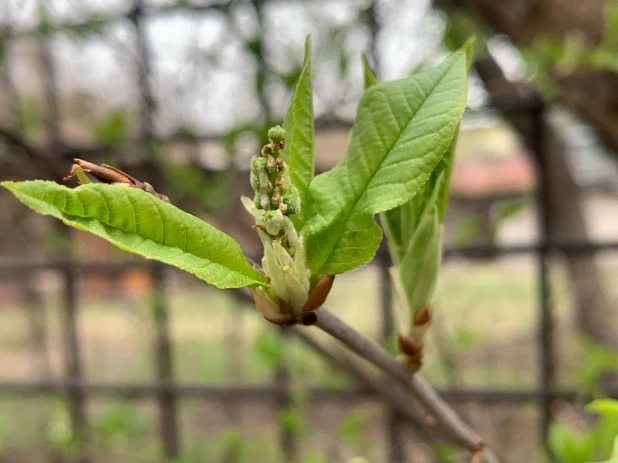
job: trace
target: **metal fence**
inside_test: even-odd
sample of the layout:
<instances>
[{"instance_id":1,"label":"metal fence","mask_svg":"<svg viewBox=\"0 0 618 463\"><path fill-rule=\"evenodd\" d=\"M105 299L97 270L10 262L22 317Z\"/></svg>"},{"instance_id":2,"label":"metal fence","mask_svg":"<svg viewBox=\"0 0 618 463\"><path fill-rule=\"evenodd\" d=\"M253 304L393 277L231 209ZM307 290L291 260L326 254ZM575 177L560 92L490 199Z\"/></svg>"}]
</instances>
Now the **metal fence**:
<instances>
[{"instance_id":1,"label":"metal fence","mask_svg":"<svg viewBox=\"0 0 618 463\"><path fill-rule=\"evenodd\" d=\"M87 263L68 260L51 260L43 262L0 262L0 280L16 280L43 271L54 271L63 278L62 329L64 344L65 380L61 382L45 380L29 382L0 382L0 394L11 396L64 395L69 404L72 430L78 440L88 442L90 431L86 402L93 397L114 397L139 400L155 398L158 404L160 423L160 436L166 460L172 460L180 455L183 441L178 423L178 399L188 397L234 402L243 399L274 400L280 410L290 406L288 383L289 373L282 364L273 369L273 387L215 387L203 385L179 385L175 380L168 319L168 307L164 293L167 270L162 264L139 261L132 263ZM156 367L156 382L148 385L126 384L95 384L83 380L81 350L76 319L79 309L76 296L78 275L97 274L117 274L135 267L147 268L151 274L158 296L153 299L153 315L156 327L153 357ZM547 221L549 204L544 186L549 174L544 165L538 164L537 206L539 217L539 240L538 244L503 247L481 246L445 249L445 258L464 256L470 259L484 259L507 255L523 254L535 256L537 269L538 313L539 388L525 391L515 391L492 389L448 389L439 391L445 398L454 402L474 402L488 404L517 403L536 403L542 412L541 441L545 440L551 416L551 406L557 400L573 401L579 398L577 391L557 391L555 381L554 326L550 293L549 260L553 253L572 253L587 254L618 249L618 242L548 242ZM2 32L4 46L8 47L15 38L25 34L38 37L43 45L45 93L49 115L47 127L49 152L61 147L60 153L68 157L85 152L100 152L110 149L106 147L77 148L68 144L61 133L55 63L52 57L50 36L57 29L77 29L85 24L66 24L28 31L13 31L7 21ZM141 93L140 110L140 143L147 147L150 141L171 142L156 137L153 128L153 94L149 78L150 70L149 50L143 27L143 18L147 15L163 15L178 8L174 6L148 10L137 0L127 14L119 17L99 18L94 22L105 23L127 18L133 25L140 58L136 76ZM380 275L382 327L382 336L385 340L394 333L393 306L386 253L380 253L377 262L382 270ZM404 450L400 429L404 424L396 409L388 408L385 428L389 462L405 461ZM350 390L313 389L309 391L312 400L326 401L363 400L376 397L372 391L363 386ZM297 436L284 426L280 427L280 445L288 461L297 461ZM519 104L516 100L498 109L526 113L533 123L541 118L544 106ZM373 10L369 8L368 20L375 37L379 25ZM219 7L187 5L182 6L197 14ZM8 60L4 60L4 76L7 89L11 88ZM542 143L535 143L534 150L542 150ZM86 453L81 461L86 462L91 459Z\"/></svg>"}]
</instances>

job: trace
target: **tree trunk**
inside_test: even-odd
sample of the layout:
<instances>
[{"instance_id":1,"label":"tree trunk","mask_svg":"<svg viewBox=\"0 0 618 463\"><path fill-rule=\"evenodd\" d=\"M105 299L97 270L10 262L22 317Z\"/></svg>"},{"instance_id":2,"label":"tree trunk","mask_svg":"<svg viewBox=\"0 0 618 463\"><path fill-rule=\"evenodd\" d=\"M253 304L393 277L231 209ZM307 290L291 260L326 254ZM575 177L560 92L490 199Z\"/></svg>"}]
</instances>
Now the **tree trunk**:
<instances>
[{"instance_id":1,"label":"tree trunk","mask_svg":"<svg viewBox=\"0 0 618 463\"><path fill-rule=\"evenodd\" d=\"M505 0L457 0L458 4L468 7L490 26L498 32L508 35L518 46L527 47L543 37L551 37L561 41L570 34L577 33L591 46L599 44L605 34L604 19L605 0L523 0L519 1ZM579 69L568 75L553 75L563 101L581 117L597 129L606 144L618 154L618 79L618 75L607 71L588 69Z\"/></svg>"},{"instance_id":2,"label":"tree trunk","mask_svg":"<svg viewBox=\"0 0 618 463\"><path fill-rule=\"evenodd\" d=\"M566 147L550 122L544 116L542 130L543 135L540 150L534 151L534 128L528 113L514 112L506 115L539 161L548 171L546 188L548 193L548 238L552 241L569 241L584 242L588 241L588 232L581 202L581 193L568 166ZM618 350L618 339L615 335L614 315L611 310L604 287L601 274L595 262L594 255L566 253L566 264L575 299L575 322L578 330L596 342L614 350ZM539 96L531 89L507 81L494 61L484 60L476 64L476 68L484 82L489 93L499 101L505 94L521 96L522 101L530 103L536 101L540 104Z\"/></svg>"}]
</instances>

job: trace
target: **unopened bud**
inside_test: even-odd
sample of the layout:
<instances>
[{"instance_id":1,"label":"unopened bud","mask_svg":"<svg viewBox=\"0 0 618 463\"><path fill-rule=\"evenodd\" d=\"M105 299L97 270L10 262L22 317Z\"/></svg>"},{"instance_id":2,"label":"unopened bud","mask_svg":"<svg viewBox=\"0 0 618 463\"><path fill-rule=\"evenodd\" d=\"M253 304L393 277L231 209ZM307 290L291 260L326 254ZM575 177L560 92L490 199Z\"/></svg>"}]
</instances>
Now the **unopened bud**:
<instances>
[{"instance_id":1,"label":"unopened bud","mask_svg":"<svg viewBox=\"0 0 618 463\"><path fill-rule=\"evenodd\" d=\"M282 230L283 226L284 217L281 211L277 210L278 211L269 211L265 213L264 220L263 225L264 225L268 234L273 235L277 235Z\"/></svg>"},{"instance_id":2,"label":"unopened bud","mask_svg":"<svg viewBox=\"0 0 618 463\"><path fill-rule=\"evenodd\" d=\"M261 209L268 210L270 205L270 199L267 193L263 192L264 193L260 193L260 203Z\"/></svg>"},{"instance_id":3,"label":"unopened bud","mask_svg":"<svg viewBox=\"0 0 618 463\"><path fill-rule=\"evenodd\" d=\"M258 209L262 209L261 198L261 194L256 194L253 201L254 206Z\"/></svg>"},{"instance_id":4,"label":"unopened bud","mask_svg":"<svg viewBox=\"0 0 618 463\"><path fill-rule=\"evenodd\" d=\"M258 192L261 188L260 181L260 172L264 172L263 171L266 165L266 159L258 157L253 157L251 161L250 182L252 187L254 191Z\"/></svg>"},{"instance_id":5,"label":"unopened bud","mask_svg":"<svg viewBox=\"0 0 618 463\"><path fill-rule=\"evenodd\" d=\"M268 132L268 136L270 140L274 143L276 143L285 140L286 134L286 132L281 126L277 125L277 126L270 128Z\"/></svg>"},{"instance_id":6,"label":"unopened bud","mask_svg":"<svg viewBox=\"0 0 618 463\"><path fill-rule=\"evenodd\" d=\"M273 172L277 170L277 166L275 158L273 156L269 155L267 158L266 167L269 170L267 171Z\"/></svg>"},{"instance_id":7,"label":"unopened bud","mask_svg":"<svg viewBox=\"0 0 618 463\"><path fill-rule=\"evenodd\" d=\"M272 199L272 203L276 208L280 204L282 197L281 198L281 193L278 187L275 187L273 191Z\"/></svg>"},{"instance_id":8,"label":"unopened bud","mask_svg":"<svg viewBox=\"0 0 618 463\"><path fill-rule=\"evenodd\" d=\"M279 191L285 192L288 188L289 186L287 182L283 180L283 178L282 177L278 177L275 182L275 185L281 190Z\"/></svg>"},{"instance_id":9,"label":"unopened bud","mask_svg":"<svg viewBox=\"0 0 618 463\"><path fill-rule=\"evenodd\" d=\"M288 193L283 196L282 201L286 206L286 215L294 215L300 213L300 207L299 202L292 193Z\"/></svg>"}]
</instances>

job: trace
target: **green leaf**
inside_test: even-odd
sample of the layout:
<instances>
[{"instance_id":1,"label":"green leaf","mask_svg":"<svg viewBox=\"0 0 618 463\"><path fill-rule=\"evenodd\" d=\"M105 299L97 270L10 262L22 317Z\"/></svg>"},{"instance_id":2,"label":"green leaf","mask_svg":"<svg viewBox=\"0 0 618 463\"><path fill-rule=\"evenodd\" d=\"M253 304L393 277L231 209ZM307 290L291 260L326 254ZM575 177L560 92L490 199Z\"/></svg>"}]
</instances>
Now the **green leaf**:
<instances>
[{"instance_id":1,"label":"green leaf","mask_svg":"<svg viewBox=\"0 0 618 463\"><path fill-rule=\"evenodd\" d=\"M345 272L366 264L374 255L381 239L381 231L373 217L376 213L392 209L410 200L427 181L432 171L450 145L465 107L467 96L466 56L462 53L455 53L441 65L408 78L376 85L368 89L360 100L348 150L343 160L332 170L316 177L311 184L310 218L303 229L312 278L322 274L336 274Z\"/></svg>"},{"instance_id":2,"label":"green leaf","mask_svg":"<svg viewBox=\"0 0 618 463\"><path fill-rule=\"evenodd\" d=\"M314 155L313 151L314 139L314 119L312 97L311 52L311 45L310 38L308 35L305 42L305 55L302 70L293 96L284 119L283 127L287 132L284 155L288 165L291 181L298 191L301 203L301 211L293 219L297 229L301 229L307 217L309 192L310 184L314 176Z\"/></svg>"},{"instance_id":3,"label":"green leaf","mask_svg":"<svg viewBox=\"0 0 618 463\"><path fill-rule=\"evenodd\" d=\"M477 40L476 36L470 36L466 41L460 48L459 50L466 54L466 61L467 69L470 70L473 64L474 60L474 51L477 44Z\"/></svg>"},{"instance_id":4,"label":"green leaf","mask_svg":"<svg viewBox=\"0 0 618 463\"><path fill-rule=\"evenodd\" d=\"M591 433L583 433L579 434L566 425L558 421L554 421L550 426L548 440L548 444L551 451L561 463L580 463L589 461L592 455L594 442Z\"/></svg>"},{"instance_id":5,"label":"green leaf","mask_svg":"<svg viewBox=\"0 0 618 463\"><path fill-rule=\"evenodd\" d=\"M399 265L403 256L402 221L405 219L402 219L403 209L413 207L412 201L410 201L401 206L381 213L380 218L383 229L386 234L388 246L394 263Z\"/></svg>"},{"instance_id":6,"label":"green leaf","mask_svg":"<svg viewBox=\"0 0 618 463\"><path fill-rule=\"evenodd\" d=\"M102 184L83 185L73 189L49 181L28 181L24 182L2 182L2 186L9 190L25 204L39 213L59 218L66 224L92 233L109 241L122 249L178 267L219 288L232 288L245 286L266 285L267 279L247 262L239 246L232 238L199 219L141 190L134 188Z\"/></svg>"},{"instance_id":7,"label":"green leaf","mask_svg":"<svg viewBox=\"0 0 618 463\"><path fill-rule=\"evenodd\" d=\"M592 402L586 406L586 410L592 412L599 414L606 415L613 414L618 416L618 400L608 399L597 399Z\"/></svg>"},{"instance_id":8,"label":"green leaf","mask_svg":"<svg viewBox=\"0 0 618 463\"><path fill-rule=\"evenodd\" d=\"M437 204L437 196L440 186L440 182L427 204L427 208L423 213L417 226L404 252L399 269L399 274L408 304L409 309L413 315L419 309L431 303L437 280L441 259L441 226Z\"/></svg>"},{"instance_id":9,"label":"green leaf","mask_svg":"<svg viewBox=\"0 0 618 463\"><path fill-rule=\"evenodd\" d=\"M449 198L450 191L451 177L454 160L455 151L458 137L459 125L458 125L455 136L453 138L449 147L436 168L432 173L431 181L429 182L434 184L441 175L443 175L443 180L440 184L440 190L438 194L437 205L440 219L440 223L443 223Z\"/></svg>"},{"instance_id":10,"label":"green leaf","mask_svg":"<svg viewBox=\"0 0 618 463\"><path fill-rule=\"evenodd\" d=\"M363 62L364 80L365 90L373 86L378 84L378 81L369 64L367 56L363 53L362 58Z\"/></svg>"}]
</instances>

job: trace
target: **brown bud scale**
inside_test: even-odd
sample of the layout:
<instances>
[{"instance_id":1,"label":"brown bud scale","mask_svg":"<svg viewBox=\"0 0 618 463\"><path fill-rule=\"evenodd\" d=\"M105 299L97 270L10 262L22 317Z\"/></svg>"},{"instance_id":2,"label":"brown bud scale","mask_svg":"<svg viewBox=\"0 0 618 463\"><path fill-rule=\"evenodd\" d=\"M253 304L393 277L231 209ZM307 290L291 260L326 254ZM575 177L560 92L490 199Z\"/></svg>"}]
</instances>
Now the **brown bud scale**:
<instances>
[{"instance_id":1,"label":"brown bud scale","mask_svg":"<svg viewBox=\"0 0 618 463\"><path fill-rule=\"evenodd\" d=\"M303 308L303 311L311 311L316 309L322 306L326 299L332 287L335 277L334 275L323 275L320 279L311 290L309 294L308 298Z\"/></svg>"},{"instance_id":2,"label":"brown bud scale","mask_svg":"<svg viewBox=\"0 0 618 463\"><path fill-rule=\"evenodd\" d=\"M431 306L428 305L423 307L416 312L413 322L414 326L420 326L429 325L431 322Z\"/></svg>"}]
</instances>

